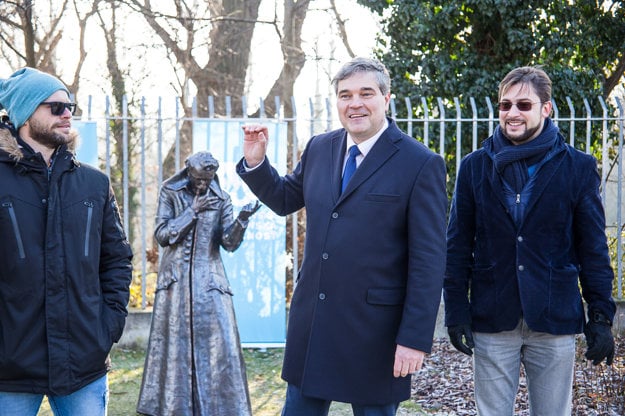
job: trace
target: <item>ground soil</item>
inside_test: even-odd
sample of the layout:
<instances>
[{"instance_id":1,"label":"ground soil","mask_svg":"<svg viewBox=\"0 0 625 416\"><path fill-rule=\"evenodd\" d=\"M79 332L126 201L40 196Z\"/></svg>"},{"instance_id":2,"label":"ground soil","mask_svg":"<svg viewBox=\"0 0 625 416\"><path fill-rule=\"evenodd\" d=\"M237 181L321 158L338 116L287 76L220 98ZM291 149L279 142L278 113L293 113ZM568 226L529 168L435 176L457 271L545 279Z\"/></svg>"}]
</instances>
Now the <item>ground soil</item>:
<instances>
[{"instance_id":1,"label":"ground soil","mask_svg":"<svg viewBox=\"0 0 625 416\"><path fill-rule=\"evenodd\" d=\"M455 350L446 339L437 339L431 355L427 357L426 364L422 370L413 377L413 390L412 399L422 407L426 414L443 415L477 415L473 394L472 366L470 357ZM582 336L578 340L578 351L575 369L573 408L572 416L621 416L625 414L625 341L622 337L616 339L616 352L613 365L609 367L604 363L595 367L582 356L586 348ZM515 414L519 416L529 416L529 409L525 377L521 370L520 392L517 396Z\"/></svg>"}]
</instances>

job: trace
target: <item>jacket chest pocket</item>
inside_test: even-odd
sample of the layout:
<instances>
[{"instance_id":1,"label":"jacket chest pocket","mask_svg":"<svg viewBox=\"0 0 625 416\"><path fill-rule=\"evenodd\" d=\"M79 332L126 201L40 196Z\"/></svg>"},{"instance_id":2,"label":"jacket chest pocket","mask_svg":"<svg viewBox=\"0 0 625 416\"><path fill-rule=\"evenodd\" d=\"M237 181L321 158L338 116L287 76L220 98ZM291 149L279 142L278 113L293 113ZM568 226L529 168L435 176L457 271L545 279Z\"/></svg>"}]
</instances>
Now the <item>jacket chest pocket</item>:
<instances>
[{"instance_id":1,"label":"jacket chest pocket","mask_svg":"<svg viewBox=\"0 0 625 416\"><path fill-rule=\"evenodd\" d=\"M12 202L7 201L1 203L2 210L7 219L9 224L9 228L12 232L15 242L17 249L18 255L20 259L24 259L26 257L22 237L15 210L14 206Z\"/></svg>"},{"instance_id":2,"label":"jacket chest pocket","mask_svg":"<svg viewBox=\"0 0 625 416\"><path fill-rule=\"evenodd\" d=\"M85 225L84 251L84 256L87 257L89 253L89 238L92 226L93 215L94 203L90 201L84 201L83 203L87 212L86 214Z\"/></svg>"},{"instance_id":3,"label":"jacket chest pocket","mask_svg":"<svg viewBox=\"0 0 625 416\"><path fill-rule=\"evenodd\" d=\"M71 235L72 239L66 239L66 241L71 241L74 245L72 252L79 253L83 257L89 257L94 248L95 242L100 240L100 231L101 217L97 214L102 212L96 200L92 199L86 199L75 202L63 208L63 233Z\"/></svg>"}]
</instances>

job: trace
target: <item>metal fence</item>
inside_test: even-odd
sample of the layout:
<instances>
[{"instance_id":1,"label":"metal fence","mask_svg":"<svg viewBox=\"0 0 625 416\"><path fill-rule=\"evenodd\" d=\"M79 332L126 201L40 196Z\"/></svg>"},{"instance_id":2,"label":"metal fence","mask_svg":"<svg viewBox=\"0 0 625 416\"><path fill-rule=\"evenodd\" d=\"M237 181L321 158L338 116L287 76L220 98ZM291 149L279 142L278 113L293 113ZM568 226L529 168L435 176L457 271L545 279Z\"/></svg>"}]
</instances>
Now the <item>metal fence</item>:
<instances>
[{"instance_id":1,"label":"metal fence","mask_svg":"<svg viewBox=\"0 0 625 416\"><path fill-rule=\"evenodd\" d=\"M152 232L158 190L163 180L163 163L165 155L173 149L176 162L175 169L179 170L180 130L183 122L216 119L236 121L240 122L285 123L290 127L289 139L293 145L289 156L293 165L297 162L301 148L311 136L339 127L332 100L325 98L317 98L299 102L294 98L290 99L291 115L283 115L284 104L277 97L272 107L280 109L268 117L262 100L250 104L244 96L240 101L241 115L232 114L231 97L225 97L226 114L220 117L215 114L215 97L210 97L207 104L208 118L197 117L197 102L192 103L192 117L185 117L179 98L142 98L138 104L130 105L124 98L121 114L115 114L108 96L101 103L90 97L79 120L97 123L98 164L110 176L114 171L113 166L121 166L121 176L116 179L125 228L132 237L135 259L135 271L140 275L144 308L146 276L157 271L157 265L150 261L150 252L154 250ZM623 100L616 98L607 102L601 98L585 99L576 107L567 96L561 109L555 99L552 117L572 146L597 156L601 178L601 189L607 220L607 232L616 277L616 297L623 300L623 221L622 217L623 195L623 135L625 122ZM482 140L491 135L498 121L495 105L488 97L478 102L473 98L463 99L456 97L450 99L434 99L420 98L416 104L409 97L402 100L392 98L390 104L390 115L404 131L444 157L448 163L449 179L448 189L452 192L456 172L463 156L478 148ZM297 212L292 217L292 239L289 243L293 249L293 271L298 267ZM114 124L120 133L114 139L113 128ZM257 119L247 116L252 112L258 114Z\"/></svg>"}]
</instances>

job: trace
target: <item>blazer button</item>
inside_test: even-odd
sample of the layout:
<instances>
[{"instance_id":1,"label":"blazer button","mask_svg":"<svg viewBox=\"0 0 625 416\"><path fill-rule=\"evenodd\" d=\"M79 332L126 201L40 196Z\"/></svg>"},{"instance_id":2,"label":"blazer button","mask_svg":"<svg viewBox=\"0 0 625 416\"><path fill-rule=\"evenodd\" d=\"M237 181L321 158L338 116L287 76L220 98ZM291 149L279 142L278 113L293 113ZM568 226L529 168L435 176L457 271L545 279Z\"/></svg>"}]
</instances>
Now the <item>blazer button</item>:
<instances>
[{"instance_id":1,"label":"blazer button","mask_svg":"<svg viewBox=\"0 0 625 416\"><path fill-rule=\"evenodd\" d=\"M321 300L325 300L326 296L324 293L320 293L319 295L319 299Z\"/></svg>"},{"instance_id":2,"label":"blazer button","mask_svg":"<svg viewBox=\"0 0 625 416\"><path fill-rule=\"evenodd\" d=\"M517 238L518 242L523 242L523 237L522 236L518 236Z\"/></svg>"},{"instance_id":3,"label":"blazer button","mask_svg":"<svg viewBox=\"0 0 625 416\"><path fill-rule=\"evenodd\" d=\"M339 217L339 214L337 212L333 212L331 216L334 220L335 219Z\"/></svg>"},{"instance_id":4,"label":"blazer button","mask_svg":"<svg viewBox=\"0 0 625 416\"><path fill-rule=\"evenodd\" d=\"M325 260L327 260L329 257L328 253L323 253L322 255L322 259Z\"/></svg>"},{"instance_id":5,"label":"blazer button","mask_svg":"<svg viewBox=\"0 0 625 416\"><path fill-rule=\"evenodd\" d=\"M523 265L519 265L518 268L519 271L524 271L524 267Z\"/></svg>"}]
</instances>

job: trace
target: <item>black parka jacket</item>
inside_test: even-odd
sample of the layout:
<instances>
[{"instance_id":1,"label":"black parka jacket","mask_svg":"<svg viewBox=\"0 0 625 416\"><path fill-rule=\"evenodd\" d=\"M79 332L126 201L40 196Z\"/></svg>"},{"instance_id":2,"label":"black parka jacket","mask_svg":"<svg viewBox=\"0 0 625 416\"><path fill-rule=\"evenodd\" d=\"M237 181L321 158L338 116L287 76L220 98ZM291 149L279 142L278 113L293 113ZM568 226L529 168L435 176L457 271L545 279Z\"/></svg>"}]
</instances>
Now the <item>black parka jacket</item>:
<instances>
[{"instance_id":1,"label":"black parka jacket","mask_svg":"<svg viewBox=\"0 0 625 416\"><path fill-rule=\"evenodd\" d=\"M124 327L132 272L132 252L121 225L119 213L108 177L94 168L79 163L65 144L57 150L49 170L40 153L36 154L4 124L0 126L0 391L22 392L67 395L103 376L109 368L108 355L113 343L119 340Z\"/></svg>"}]
</instances>

